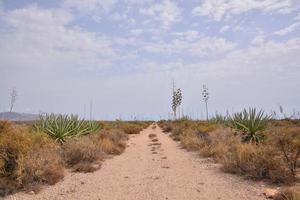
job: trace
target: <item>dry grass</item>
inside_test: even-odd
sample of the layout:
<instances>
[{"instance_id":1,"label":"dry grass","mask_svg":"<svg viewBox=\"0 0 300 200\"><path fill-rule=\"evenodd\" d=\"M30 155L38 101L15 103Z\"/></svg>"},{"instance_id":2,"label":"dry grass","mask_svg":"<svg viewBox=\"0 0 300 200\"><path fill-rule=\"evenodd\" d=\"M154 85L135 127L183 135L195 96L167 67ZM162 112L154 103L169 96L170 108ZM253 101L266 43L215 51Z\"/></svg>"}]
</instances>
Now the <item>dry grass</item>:
<instances>
[{"instance_id":1,"label":"dry grass","mask_svg":"<svg viewBox=\"0 0 300 200\"><path fill-rule=\"evenodd\" d=\"M300 187L292 187L290 188L286 188L280 191L274 198L274 200L300 200Z\"/></svg>"},{"instance_id":2,"label":"dry grass","mask_svg":"<svg viewBox=\"0 0 300 200\"><path fill-rule=\"evenodd\" d=\"M0 186L1 196L5 195L21 188L27 188L39 184L54 184L63 177L63 166L60 157L60 147L45 134L32 133L28 127L17 125L8 125L6 128L2 129L0 136Z\"/></svg>"},{"instance_id":3,"label":"dry grass","mask_svg":"<svg viewBox=\"0 0 300 200\"><path fill-rule=\"evenodd\" d=\"M123 131L113 129L111 130L104 130L94 134L77 138L73 138L69 140L63 144L63 158L68 167L71 167L74 171L91 172L97 169L95 163L105 158L105 154L113 154L117 155L123 152L126 146L126 141L128 137Z\"/></svg>"},{"instance_id":4,"label":"dry grass","mask_svg":"<svg viewBox=\"0 0 300 200\"><path fill-rule=\"evenodd\" d=\"M80 170L81 168L83 172L91 171L89 170L85 170L88 164L92 165L93 162L100 160L104 158L104 155L100 147L94 142L90 136L85 136L83 137L70 139L65 142L62 147L63 151L63 159L67 166L72 168L76 171L82 171ZM86 167L82 167L84 164Z\"/></svg>"},{"instance_id":5,"label":"dry grass","mask_svg":"<svg viewBox=\"0 0 300 200\"><path fill-rule=\"evenodd\" d=\"M280 158L276 160L277 154L273 147L267 146L259 146L252 144L236 144L231 147L229 151L225 152L224 151L224 155L220 161L223 165L222 169L227 172L240 174L248 176L252 178L259 179L266 179L264 178L270 179L273 183L289 182L293 180L293 176L289 172L284 166L284 164Z\"/></svg>"},{"instance_id":6,"label":"dry grass","mask_svg":"<svg viewBox=\"0 0 300 200\"><path fill-rule=\"evenodd\" d=\"M108 130L101 131L100 133L92 135L90 136L92 137L94 142L100 147L102 151L108 154L113 154L118 155L122 153L126 147L126 141L128 138L127 133L126 135L123 131L114 129L115 130L106 131Z\"/></svg>"},{"instance_id":7,"label":"dry grass","mask_svg":"<svg viewBox=\"0 0 300 200\"><path fill-rule=\"evenodd\" d=\"M218 162L222 163L222 169L227 172L244 175L251 178L258 179L267 179L274 183L292 183L295 179L295 172L299 165L298 161L300 152L300 127L289 121L284 123L290 124L290 126L285 125L275 126L277 127L271 126L266 133L267 139L265 142L259 145L245 143L241 142L241 138L228 128L221 127L205 122L182 120L181 121L169 122L160 122L159 125L164 128L165 124L172 127L172 132L171 136L174 140L178 140L183 148L192 151L198 151L202 157L212 157Z\"/></svg>"},{"instance_id":8,"label":"dry grass","mask_svg":"<svg viewBox=\"0 0 300 200\"><path fill-rule=\"evenodd\" d=\"M166 121L162 121L161 123L160 121L158 125L163 129L161 130L165 133L168 133L173 131L173 124L170 122Z\"/></svg>"},{"instance_id":9,"label":"dry grass","mask_svg":"<svg viewBox=\"0 0 300 200\"><path fill-rule=\"evenodd\" d=\"M53 139L48 137L46 134L34 132L32 128L32 124L27 125L22 123L13 123L5 121L0 121L0 196L4 196L17 190L24 189L36 190L41 184L54 184L63 178L64 166L71 168L74 171L87 172L91 172L99 169L101 165L100 161L103 159L105 154L119 154L123 152L126 146L126 142L128 135L121 130L111 127L118 127L118 123L109 123L109 127L97 133L70 139L63 144L56 143ZM146 125L136 125L133 126L143 127Z\"/></svg>"}]
</instances>

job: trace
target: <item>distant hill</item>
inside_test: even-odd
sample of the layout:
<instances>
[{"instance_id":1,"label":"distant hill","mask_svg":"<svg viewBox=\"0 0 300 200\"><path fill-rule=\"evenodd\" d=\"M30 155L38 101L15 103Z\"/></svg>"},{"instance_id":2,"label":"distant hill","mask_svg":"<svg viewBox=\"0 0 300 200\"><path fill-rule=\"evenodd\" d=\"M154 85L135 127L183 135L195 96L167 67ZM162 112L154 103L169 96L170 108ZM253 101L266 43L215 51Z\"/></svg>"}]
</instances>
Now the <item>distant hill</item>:
<instances>
[{"instance_id":1,"label":"distant hill","mask_svg":"<svg viewBox=\"0 0 300 200\"><path fill-rule=\"evenodd\" d=\"M8 112L0 112L0 120L4 120L17 121L28 121L37 120L39 116L40 115L25 113Z\"/></svg>"}]
</instances>

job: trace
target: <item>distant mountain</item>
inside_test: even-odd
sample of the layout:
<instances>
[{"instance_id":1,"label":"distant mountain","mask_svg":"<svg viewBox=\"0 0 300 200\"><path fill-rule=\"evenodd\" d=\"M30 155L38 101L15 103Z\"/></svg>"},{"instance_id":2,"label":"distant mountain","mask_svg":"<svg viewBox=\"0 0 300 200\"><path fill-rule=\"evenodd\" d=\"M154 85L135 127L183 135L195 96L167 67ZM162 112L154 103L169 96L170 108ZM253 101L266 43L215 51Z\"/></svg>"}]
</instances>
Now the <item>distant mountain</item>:
<instances>
[{"instance_id":1,"label":"distant mountain","mask_svg":"<svg viewBox=\"0 0 300 200\"><path fill-rule=\"evenodd\" d=\"M30 121L37 120L39 116L40 115L25 113L8 112L0 112L0 120L4 120L17 121Z\"/></svg>"}]
</instances>

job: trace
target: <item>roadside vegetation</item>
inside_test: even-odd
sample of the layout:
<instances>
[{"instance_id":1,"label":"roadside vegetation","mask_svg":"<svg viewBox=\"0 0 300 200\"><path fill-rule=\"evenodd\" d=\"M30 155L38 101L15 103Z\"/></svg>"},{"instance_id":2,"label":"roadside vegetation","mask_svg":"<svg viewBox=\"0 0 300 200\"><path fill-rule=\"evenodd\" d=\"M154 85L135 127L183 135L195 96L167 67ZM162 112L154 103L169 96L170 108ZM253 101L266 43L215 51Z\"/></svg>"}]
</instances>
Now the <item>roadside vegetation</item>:
<instances>
[{"instance_id":1,"label":"roadside vegetation","mask_svg":"<svg viewBox=\"0 0 300 200\"><path fill-rule=\"evenodd\" d=\"M37 122L23 123L15 123L7 121L0 121L0 197L21 190L33 191L37 192L42 185L52 185L63 179L65 170L69 169L74 172L93 172L101 167L101 161L108 157L121 154L126 147L126 143L129 134L137 134L146 127L150 125L150 122L125 122L121 121L111 122L86 121L76 116L60 115L49 114L41 117Z\"/></svg>"},{"instance_id":2,"label":"roadside vegetation","mask_svg":"<svg viewBox=\"0 0 300 200\"><path fill-rule=\"evenodd\" d=\"M180 142L181 146L189 151L197 151L203 157L210 157L222 165L221 169L225 172L242 175L251 179L268 181L275 184L288 185L294 185L299 181L298 176L300 149L300 120L294 119L287 119L277 120L273 119L263 111L253 108L249 108L237 113L225 116L217 115L208 121L197 121L186 118L173 121L161 121L158 123L164 132L171 132L170 137ZM277 199L299 199L300 187L294 187L291 189L287 189L278 195ZM290 198L283 198L283 195L288 195Z\"/></svg>"}]
</instances>

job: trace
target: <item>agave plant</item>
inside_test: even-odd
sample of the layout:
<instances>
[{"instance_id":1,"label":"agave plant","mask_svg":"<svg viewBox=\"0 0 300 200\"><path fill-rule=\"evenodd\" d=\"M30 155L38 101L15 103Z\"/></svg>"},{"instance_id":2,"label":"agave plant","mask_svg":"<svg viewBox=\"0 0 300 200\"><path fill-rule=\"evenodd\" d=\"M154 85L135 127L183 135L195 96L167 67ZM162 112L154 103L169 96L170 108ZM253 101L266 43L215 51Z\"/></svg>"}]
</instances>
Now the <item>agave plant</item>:
<instances>
[{"instance_id":1,"label":"agave plant","mask_svg":"<svg viewBox=\"0 0 300 200\"><path fill-rule=\"evenodd\" d=\"M40 119L39 120L34 126L35 130L41 132L45 132L56 140L62 143L68 138L78 136L85 135L96 131L100 129L100 124L94 121L85 121L84 119L80 119L77 115L63 115L48 114L44 115L40 115Z\"/></svg>"},{"instance_id":2,"label":"agave plant","mask_svg":"<svg viewBox=\"0 0 300 200\"><path fill-rule=\"evenodd\" d=\"M244 109L242 112L237 113L233 114L230 118L230 126L241 133L242 135L242 141L245 142L251 142L258 143L262 141L265 137L263 133L267 126L267 124L271 117L270 116L265 114L263 110L257 111L256 108L249 108L249 110Z\"/></svg>"}]
</instances>

